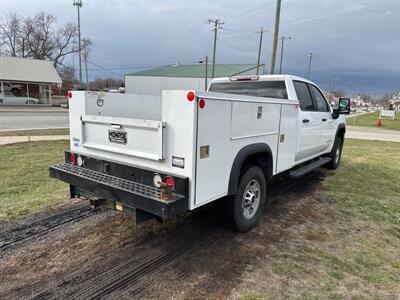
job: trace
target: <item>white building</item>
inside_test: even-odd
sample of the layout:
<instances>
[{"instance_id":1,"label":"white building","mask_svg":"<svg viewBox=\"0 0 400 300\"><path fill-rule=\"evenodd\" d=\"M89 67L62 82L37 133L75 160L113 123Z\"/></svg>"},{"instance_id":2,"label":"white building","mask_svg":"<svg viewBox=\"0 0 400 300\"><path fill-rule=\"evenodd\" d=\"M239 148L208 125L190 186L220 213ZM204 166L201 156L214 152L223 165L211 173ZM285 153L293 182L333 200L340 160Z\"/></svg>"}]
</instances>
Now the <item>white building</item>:
<instances>
[{"instance_id":1,"label":"white building","mask_svg":"<svg viewBox=\"0 0 400 300\"><path fill-rule=\"evenodd\" d=\"M206 80L206 67L204 64L188 65L183 65L178 64L147 70L125 75L125 93L160 96L163 90L193 90L204 91L206 88L206 83L210 83L211 71L211 64L207 68L208 77ZM256 65L244 64L220 64L216 66L216 77L229 77L239 75L256 75ZM261 74L264 66L260 66Z\"/></svg>"},{"instance_id":2,"label":"white building","mask_svg":"<svg viewBox=\"0 0 400 300\"><path fill-rule=\"evenodd\" d=\"M0 56L0 104L41 104L52 105L52 87L61 86L62 81L51 61L12 57Z\"/></svg>"}]
</instances>

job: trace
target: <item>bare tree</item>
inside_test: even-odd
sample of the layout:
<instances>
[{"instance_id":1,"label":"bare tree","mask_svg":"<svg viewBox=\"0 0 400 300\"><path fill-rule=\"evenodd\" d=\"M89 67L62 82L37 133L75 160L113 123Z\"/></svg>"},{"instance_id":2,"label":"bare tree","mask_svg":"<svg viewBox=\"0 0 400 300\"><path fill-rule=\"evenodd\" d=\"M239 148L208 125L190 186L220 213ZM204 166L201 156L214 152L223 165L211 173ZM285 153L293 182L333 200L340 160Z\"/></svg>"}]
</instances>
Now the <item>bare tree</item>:
<instances>
[{"instance_id":1,"label":"bare tree","mask_svg":"<svg viewBox=\"0 0 400 300\"><path fill-rule=\"evenodd\" d=\"M31 17L22 17L15 13L8 15L3 22L0 22L0 50L11 56L24 57L29 57L37 59L48 59L53 61L55 67L59 67L62 65L64 58L68 55L80 50L73 47L72 41L77 37L77 27L74 23L69 23L57 28L56 23L56 18L49 14L43 12Z\"/></svg>"},{"instance_id":2,"label":"bare tree","mask_svg":"<svg viewBox=\"0 0 400 300\"><path fill-rule=\"evenodd\" d=\"M11 56L17 56L17 40L21 33L21 19L15 12L7 16L4 22L0 23L0 45L4 50L5 53Z\"/></svg>"}]
</instances>

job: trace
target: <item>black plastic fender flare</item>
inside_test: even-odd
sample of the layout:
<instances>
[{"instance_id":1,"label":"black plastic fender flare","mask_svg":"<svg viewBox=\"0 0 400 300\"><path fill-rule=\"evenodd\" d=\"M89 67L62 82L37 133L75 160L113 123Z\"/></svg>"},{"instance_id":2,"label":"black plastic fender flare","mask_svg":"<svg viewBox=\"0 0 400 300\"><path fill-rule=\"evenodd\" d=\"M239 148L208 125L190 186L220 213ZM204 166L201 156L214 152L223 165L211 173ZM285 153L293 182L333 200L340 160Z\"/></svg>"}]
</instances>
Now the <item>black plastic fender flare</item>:
<instances>
[{"instance_id":1,"label":"black plastic fender flare","mask_svg":"<svg viewBox=\"0 0 400 300\"><path fill-rule=\"evenodd\" d=\"M234 195L237 191L238 184L239 180L241 174L240 173L242 166L244 162L249 156L260 153L265 153L270 156L272 164L268 168L268 175L272 177L273 163L273 156L270 146L265 143L254 143L256 144L251 144L244 147L238 152L236 156L232 165L229 182L228 191L228 195Z\"/></svg>"}]
</instances>

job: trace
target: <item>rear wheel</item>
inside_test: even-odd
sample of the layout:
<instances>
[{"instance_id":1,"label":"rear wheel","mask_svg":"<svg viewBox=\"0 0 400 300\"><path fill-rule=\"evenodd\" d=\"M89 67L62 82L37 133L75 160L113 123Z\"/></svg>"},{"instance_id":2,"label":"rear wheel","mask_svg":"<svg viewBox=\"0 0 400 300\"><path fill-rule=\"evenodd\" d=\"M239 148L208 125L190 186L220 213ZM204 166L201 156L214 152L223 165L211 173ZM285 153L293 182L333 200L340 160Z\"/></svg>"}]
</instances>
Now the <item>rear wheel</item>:
<instances>
[{"instance_id":1,"label":"rear wheel","mask_svg":"<svg viewBox=\"0 0 400 300\"><path fill-rule=\"evenodd\" d=\"M251 167L244 172L239 182L237 193L233 198L229 200L229 205L230 219L235 229L236 229L240 232L246 232L256 226L262 213L265 202L266 194L266 180L263 171L258 167Z\"/></svg>"},{"instance_id":2,"label":"rear wheel","mask_svg":"<svg viewBox=\"0 0 400 300\"><path fill-rule=\"evenodd\" d=\"M327 167L334 170L337 169L340 164L342 152L343 144L342 138L338 137L337 137L334 144L333 148L330 154L331 160L332 161L328 163Z\"/></svg>"}]
</instances>

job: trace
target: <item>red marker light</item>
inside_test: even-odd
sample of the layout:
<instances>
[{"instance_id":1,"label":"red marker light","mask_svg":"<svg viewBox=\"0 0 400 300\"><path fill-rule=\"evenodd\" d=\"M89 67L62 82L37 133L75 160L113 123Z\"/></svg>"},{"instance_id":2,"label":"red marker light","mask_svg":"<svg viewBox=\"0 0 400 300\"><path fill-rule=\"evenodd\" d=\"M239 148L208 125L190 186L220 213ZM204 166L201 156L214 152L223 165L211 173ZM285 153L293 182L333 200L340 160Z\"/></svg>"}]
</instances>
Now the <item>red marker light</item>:
<instances>
[{"instance_id":1,"label":"red marker light","mask_svg":"<svg viewBox=\"0 0 400 300\"><path fill-rule=\"evenodd\" d=\"M67 93L68 97L68 99L71 100L73 95L71 91L68 91L68 95Z\"/></svg>"},{"instance_id":2,"label":"red marker light","mask_svg":"<svg viewBox=\"0 0 400 300\"><path fill-rule=\"evenodd\" d=\"M168 175L165 179L165 184L170 185L168 186L172 186L172 190L175 190L175 181L173 177L169 176Z\"/></svg>"},{"instance_id":3,"label":"red marker light","mask_svg":"<svg viewBox=\"0 0 400 300\"><path fill-rule=\"evenodd\" d=\"M77 162L75 154L71 153L70 154L69 159L71 164L76 165L76 161Z\"/></svg>"},{"instance_id":4,"label":"red marker light","mask_svg":"<svg viewBox=\"0 0 400 300\"><path fill-rule=\"evenodd\" d=\"M204 99L200 99L199 104L199 106L202 110L205 106L205 100Z\"/></svg>"},{"instance_id":5,"label":"red marker light","mask_svg":"<svg viewBox=\"0 0 400 300\"><path fill-rule=\"evenodd\" d=\"M194 100L195 98L195 93L191 91L189 93L188 91L187 98L189 102L190 100L190 102Z\"/></svg>"}]
</instances>

